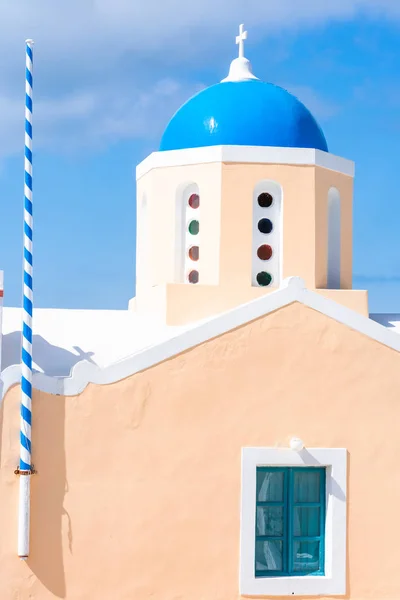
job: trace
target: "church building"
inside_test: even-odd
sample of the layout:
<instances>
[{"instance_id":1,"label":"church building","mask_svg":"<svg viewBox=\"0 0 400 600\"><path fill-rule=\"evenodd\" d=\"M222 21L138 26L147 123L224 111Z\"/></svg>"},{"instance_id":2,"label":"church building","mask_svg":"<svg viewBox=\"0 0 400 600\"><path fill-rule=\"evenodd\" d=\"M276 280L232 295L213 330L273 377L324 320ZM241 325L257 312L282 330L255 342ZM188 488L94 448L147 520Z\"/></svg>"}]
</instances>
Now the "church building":
<instances>
[{"instance_id":1,"label":"church building","mask_svg":"<svg viewBox=\"0 0 400 600\"><path fill-rule=\"evenodd\" d=\"M399 548L400 456L400 315L369 315L368 291L352 289L353 199L354 162L330 153L323 131L307 107L286 90L257 78L243 50L247 34L242 25L236 41L240 50L222 81L194 95L177 111L165 128L159 148L136 167L137 245L136 293L125 310L33 309L33 363L31 441L29 552L17 552L18 524L21 512L19 460L21 417L21 308L1 308L0 547L0 600L238 600L244 598L345 598L349 600L400 600Z\"/></svg>"}]
</instances>

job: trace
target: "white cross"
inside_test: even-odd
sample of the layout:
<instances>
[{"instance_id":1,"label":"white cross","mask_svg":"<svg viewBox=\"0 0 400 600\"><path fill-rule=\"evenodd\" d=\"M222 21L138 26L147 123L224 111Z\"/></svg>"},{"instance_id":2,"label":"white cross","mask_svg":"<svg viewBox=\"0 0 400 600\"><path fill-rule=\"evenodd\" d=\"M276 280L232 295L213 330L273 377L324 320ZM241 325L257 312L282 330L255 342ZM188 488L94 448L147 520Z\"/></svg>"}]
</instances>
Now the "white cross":
<instances>
[{"instance_id":1,"label":"white cross","mask_svg":"<svg viewBox=\"0 0 400 600\"><path fill-rule=\"evenodd\" d=\"M236 42L239 46L239 58L243 58L244 56L244 42L247 38L247 31L244 31L244 26L245 25L241 24L239 30L239 36L236 37Z\"/></svg>"}]
</instances>

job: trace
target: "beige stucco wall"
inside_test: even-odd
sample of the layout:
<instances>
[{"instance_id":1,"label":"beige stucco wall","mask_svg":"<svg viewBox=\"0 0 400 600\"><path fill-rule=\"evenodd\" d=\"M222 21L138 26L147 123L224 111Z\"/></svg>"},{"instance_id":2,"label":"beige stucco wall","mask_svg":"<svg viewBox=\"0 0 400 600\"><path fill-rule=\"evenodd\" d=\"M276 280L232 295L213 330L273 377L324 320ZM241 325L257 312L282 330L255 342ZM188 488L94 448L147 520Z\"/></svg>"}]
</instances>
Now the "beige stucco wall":
<instances>
[{"instance_id":1,"label":"beige stucco wall","mask_svg":"<svg viewBox=\"0 0 400 600\"><path fill-rule=\"evenodd\" d=\"M275 291L273 288L235 286L230 284L216 286L177 284L165 284L146 289L134 300L137 305L130 307L138 312L160 316L169 325L179 325L186 324L222 313ZM319 294L365 316L369 316L368 307L368 292L364 290L331 290L314 290Z\"/></svg>"},{"instance_id":2,"label":"beige stucco wall","mask_svg":"<svg viewBox=\"0 0 400 600\"><path fill-rule=\"evenodd\" d=\"M265 288L260 292L251 284L253 249L252 245L254 188L260 181L271 180L281 184L283 195L283 220L282 277L301 276L309 289L324 289L327 285L328 192L332 186L339 191L341 198L341 289L352 289L352 206L353 184L352 177L318 166L276 164L210 163L172 167L154 168L138 180L138 204L145 193L149 204L149 218L150 276L145 287L138 280L136 299L130 306L139 311L166 313L170 316L181 312L183 301L180 295L156 291L153 287L180 283L175 270L177 247L176 208L184 188L194 181L198 186L201 199L200 212L200 284L196 287L216 285L215 295L210 291L198 292L198 296L208 297L208 308L205 314L204 304L194 301L199 307L198 319L219 312L221 304L227 309L231 307L233 298L237 297L246 302L269 290ZM343 303L359 307L359 300L355 298ZM178 303L174 307L170 304L173 299ZM195 313L193 305L189 313Z\"/></svg>"},{"instance_id":3,"label":"beige stucco wall","mask_svg":"<svg viewBox=\"0 0 400 600\"><path fill-rule=\"evenodd\" d=\"M13 473L18 459L19 390L16 386L6 396L1 409L0 532L0 600L45 600L56 598L84 600L238 600L240 475L240 458L242 446L286 446L291 436L299 435L309 447L346 447L349 453L348 508L348 598L352 600L397 600L400 596L398 507L400 502L399 435L400 354L304 306L296 303L113 385L88 387L79 397L56 397L35 391L33 402L33 455L38 474L33 477L32 500L31 556L26 564L16 558L18 479Z\"/></svg>"}]
</instances>

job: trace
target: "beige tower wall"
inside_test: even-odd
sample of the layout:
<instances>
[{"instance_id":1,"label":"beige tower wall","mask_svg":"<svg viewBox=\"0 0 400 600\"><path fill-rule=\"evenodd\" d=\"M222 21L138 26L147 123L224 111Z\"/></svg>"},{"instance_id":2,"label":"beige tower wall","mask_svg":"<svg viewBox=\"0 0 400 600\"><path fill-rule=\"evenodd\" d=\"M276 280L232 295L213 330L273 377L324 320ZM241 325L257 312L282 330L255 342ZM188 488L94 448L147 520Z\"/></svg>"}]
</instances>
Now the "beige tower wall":
<instances>
[{"instance_id":1,"label":"beige tower wall","mask_svg":"<svg viewBox=\"0 0 400 600\"><path fill-rule=\"evenodd\" d=\"M219 254L219 241L221 206L221 163L210 163L212 164L161 168L152 170L137 182L137 195L138 207L141 199L145 195L148 203L150 254L149 266L150 272L149 282L151 286L169 283L179 283L176 278L176 263L177 237L179 233L176 229L178 206L185 188L194 183L198 186L201 199L200 216L201 264L201 278L203 284L217 284L219 279L219 261L215 259Z\"/></svg>"},{"instance_id":2,"label":"beige tower wall","mask_svg":"<svg viewBox=\"0 0 400 600\"><path fill-rule=\"evenodd\" d=\"M341 303L364 314L368 314L367 292L363 291L351 291L352 255L352 207L353 177L319 165L207 162L180 166L164 166L153 168L138 179L138 204L145 193L149 207L149 220L150 276L146 286L138 282L136 299L133 308L159 315L170 323L182 323L216 314L271 291L274 287L261 288L252 286L253 232L253 215L254 189L261 180L277 182L283 190L282 245L281 249L282 277L299 276L303 278L308 288L318 290ZM200 195L200 283L194 286L186 285L176 277L176 260L178 232L176 228L178 203L182 198L182 192L190 183L197 183ZM341 290L327 290L328 236L328 195L330 188L338 189L341 199Z\"/></svg>"},{"instance_id":3,"label":"beige tower wall","mask_svg":"<svg viewBox=\"0 0 400 600\"><path fill-rule=\"evenodd\" d=\"M291 276L301 276L309 288L326 288L327 260L328 221L327 206L329 188L334 187L340 191L343 209L341 212L342 230L341 275L342 288L351 289L352 254L352 178L337 172L317 166L242 164L224 164L222 171L222 206L221 227L220 284L234 281L238 285L248 285L251 272L252 248L252 235L253 191L258 182L262 180L271 180L281 184L283 191L283 278Z\"/></svg>"}]
</instances>

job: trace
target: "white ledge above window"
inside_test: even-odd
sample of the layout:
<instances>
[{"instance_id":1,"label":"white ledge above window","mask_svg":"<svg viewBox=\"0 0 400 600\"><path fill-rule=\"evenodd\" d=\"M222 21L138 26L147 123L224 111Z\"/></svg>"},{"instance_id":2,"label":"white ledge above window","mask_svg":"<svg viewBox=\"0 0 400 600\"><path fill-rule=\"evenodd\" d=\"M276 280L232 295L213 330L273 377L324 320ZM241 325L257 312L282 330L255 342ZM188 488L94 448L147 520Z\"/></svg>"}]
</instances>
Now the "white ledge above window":
<instances>
[{"instance_id":1,"label":"white ledge above window","mask_svg":"<svg viewBox=\"0 0 400 600\"><path fill-rule=\"evenodd\" d=\"M279 596L346 595L346 515L347 449L317 448L306 448L299 452L288 449L266 448L242 448L241 538L240 543L240 594L250 596ZM257 468L262 466L301 467L326 467L326 510L325 533L325 576L311 576L255 577L255 533L256 511L256 484Z\"/></svg>"}]
</instances>

